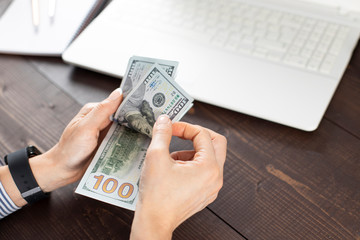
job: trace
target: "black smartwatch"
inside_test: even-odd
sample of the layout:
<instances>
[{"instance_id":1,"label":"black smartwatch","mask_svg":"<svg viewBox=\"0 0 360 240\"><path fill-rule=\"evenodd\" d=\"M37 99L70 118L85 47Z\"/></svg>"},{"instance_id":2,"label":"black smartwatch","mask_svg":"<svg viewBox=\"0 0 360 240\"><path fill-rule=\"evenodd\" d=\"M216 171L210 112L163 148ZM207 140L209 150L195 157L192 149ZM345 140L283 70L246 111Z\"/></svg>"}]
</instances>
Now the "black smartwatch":
<instances>
[{"instance_id":1,"label":"black smartwatch","mask_svg":"<svg viewBox=\"0 0 360 240\"><path fill-rule=\"evenodd\" d=\"M44 193L39 186L32 172L29 162L29 158L42 154L35 146L29 146L19 150L15 152L9 154L4 157L4 161L8 166L13 179L21 194L24 199L30 204L31 204L49 195Z\"/></svg>"}]
</instances>

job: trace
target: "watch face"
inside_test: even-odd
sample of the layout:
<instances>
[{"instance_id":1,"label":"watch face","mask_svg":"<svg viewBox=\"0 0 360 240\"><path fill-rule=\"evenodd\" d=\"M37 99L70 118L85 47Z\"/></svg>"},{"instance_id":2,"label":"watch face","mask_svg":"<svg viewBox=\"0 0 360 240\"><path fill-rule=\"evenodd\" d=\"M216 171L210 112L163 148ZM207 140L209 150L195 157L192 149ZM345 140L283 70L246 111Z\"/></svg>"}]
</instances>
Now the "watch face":
<instances>
[{"instance_id":1,"label":"watch face","mask_svg":"<svg viewBox=\"0 0 360 240\"><path fill-rule=\"evenodd\" d=\"M29 158L35 156L39 155L42 153L34 146L31 145L27 147L27 153Z\"/></svg>"}]
</instances>

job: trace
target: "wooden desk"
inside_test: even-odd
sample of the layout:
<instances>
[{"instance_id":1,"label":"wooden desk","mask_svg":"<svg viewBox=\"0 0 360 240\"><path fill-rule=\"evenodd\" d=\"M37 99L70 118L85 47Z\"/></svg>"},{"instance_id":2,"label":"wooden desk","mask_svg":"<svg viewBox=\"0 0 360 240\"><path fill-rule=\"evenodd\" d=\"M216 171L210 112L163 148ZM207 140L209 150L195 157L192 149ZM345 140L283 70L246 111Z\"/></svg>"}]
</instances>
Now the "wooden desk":
<instances>
[{"instance_id":1,"label":"wooden desk","mask_svg":"<svg viewBox=\"0 0 360 240\"><path fill-rule=\"evenodd\" d=\"M196 102L193 110L184 117L184 121L203 125L223 134L228 138L228 155L224 173L224 185L217 200L205 209L188 220L175 231L173 239L355 239L360 240L360 47L358 46L342 80L318 129L312 133L304 132L252 117L205 104ZM35 144L45 151L56 143L66 125L85 102L101 100L120 84L120 80L67 65L57 58L41 58L0 55L0 157L28 144ZM26 207L0 221L0 239L128 239L133 216L133 212L75 194L76 183L53 192L50 198ZM179 148L175 143L171 149Z\"/></svg>"}]
</instances>

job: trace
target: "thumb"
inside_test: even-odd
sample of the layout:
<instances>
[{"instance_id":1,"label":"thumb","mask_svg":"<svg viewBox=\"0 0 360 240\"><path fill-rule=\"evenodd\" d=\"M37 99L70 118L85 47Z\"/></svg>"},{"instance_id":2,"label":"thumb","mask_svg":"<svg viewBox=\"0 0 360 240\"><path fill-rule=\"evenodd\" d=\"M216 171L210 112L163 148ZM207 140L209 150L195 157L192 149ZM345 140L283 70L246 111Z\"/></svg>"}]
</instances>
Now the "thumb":
<instances>
[{"instance_id":1,"label":"thumb","mask_svg":"<svg viewBox=\"0 0 360 240\"><path fill-rule=\"evenodd\" d=\"M152 138L151 143L149 147L148 152L154 152L154 154L157 154L162 156L165 155L169 155L169 148L172 136L172 123L168 116L166 115L161 115L157 120L153 128ZM158 158L160 157L159 155Z\"/></svg>"},{"instance_id":2,"label":"thumb","mask_svg":"<svg viewBox=\"0 0 360 240\"><path fill-rule=\"evenodd\" d=\"M123 97L122 94L122 90L119 88L117 88L104 100L96 105L90 112L91 113L87 114L86 120L89 127L93 127L99 129L97 130L102 130L107 126L109 125L110 121L109 117L116 111L122 101Z\"/></svg>"}]
</instances>

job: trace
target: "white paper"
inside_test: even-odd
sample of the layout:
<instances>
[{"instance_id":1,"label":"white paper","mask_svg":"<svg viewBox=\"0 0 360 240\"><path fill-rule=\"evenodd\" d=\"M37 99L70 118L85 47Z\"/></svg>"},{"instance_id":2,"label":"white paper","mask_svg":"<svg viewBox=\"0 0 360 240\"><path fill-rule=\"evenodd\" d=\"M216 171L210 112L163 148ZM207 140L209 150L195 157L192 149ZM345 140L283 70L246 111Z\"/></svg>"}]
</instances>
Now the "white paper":
<instances>
[{"instance_id":1,"label":"white paper","mask_svg":"<svg viewBox=\"0 0 360 240\"><path fill-rule=\"evenodd\" d=\"M49 0L39 0L40 10L40 25L35 29L32 19L32 13L31 0L14 0L0 19L0 52L7 53L34 55L59 55L63 52L75 35L85 19L97 1L95 0L60 0L56 1L55 15L52 19L49 15Z\"/></svg>"}]
</instances>

